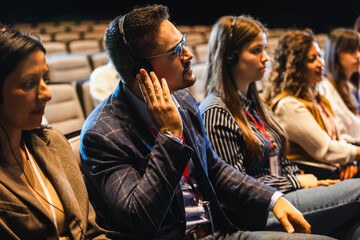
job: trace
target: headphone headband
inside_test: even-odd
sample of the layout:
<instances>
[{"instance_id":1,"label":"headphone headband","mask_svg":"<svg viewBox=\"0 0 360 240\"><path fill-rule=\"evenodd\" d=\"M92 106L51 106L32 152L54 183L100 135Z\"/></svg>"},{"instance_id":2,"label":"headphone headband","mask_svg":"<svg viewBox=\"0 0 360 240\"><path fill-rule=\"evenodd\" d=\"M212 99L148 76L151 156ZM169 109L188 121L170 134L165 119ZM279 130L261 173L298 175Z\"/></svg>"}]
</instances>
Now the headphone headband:
<instances>
[{"instance_id":1,"label":"headphone headband","mask_svg":"<svg viewBox=\"0 0 360 240\"><path fill-rule=\"evenodd\" d=\"M122 40L126 47L128 51L128 53L133 62L133 66L131 70L131 72L135 79L136 74L140 71L141 68L144 68L149 74L153 69L151 64L148 60L144 59L139 59L128 42L126 38L124 27L125 18L127 14L125 14L120 18L119 23L119 29Z\"/></svg>"},{"instance_id":2,"label":"headphone headband","mask_svg":"<svg viewBox=\"0 0 360 240\"><path fill-rule=\"evenodd\" d=\"M229 37L229 45L225 60L227 61L228 66L232 67L233 66L238 62L238 54L233 51L232 40L234 32L235 25L236 23L237 17L233 17L233 18L230 30Z\"/></svg>"},{"instance_id":3,"label":"headphone headband","mask_svg":"<svg viewBox=\"0 0 360 240\"><path fill-rule=\"evenodd\" d=\"M123 28L125 18L126 16L126 14L122 16L119 21L119 26L120 34L123 36L125 36L124 27Z\"/></svg>"},{"instance_id":4,"label":"headphone headband","mask_svg":"<svg viewBox=\"0 0 360 240\"><path fill-rule=\"evenodd\" d=\"M127 40L125 34L124 27L124 23L126 15L126 14L122 16L119 21L119 28L120 34L124 43L128 50L130 56L135 63L136 61L137 63L138 59L135 54Z\"/></svg>"},{"instance_id":5,"label":"headphone headband","mask_svg":"<svg viewBox=\"0 0 360 240\"><path fill-rule=\"evenodd\" d=\"M235 25L237 18L238 17L233 17L233 20L231 26L229 38L230 44L231 50L232 48L232 39Z\"/></svg>"}]
</instances>

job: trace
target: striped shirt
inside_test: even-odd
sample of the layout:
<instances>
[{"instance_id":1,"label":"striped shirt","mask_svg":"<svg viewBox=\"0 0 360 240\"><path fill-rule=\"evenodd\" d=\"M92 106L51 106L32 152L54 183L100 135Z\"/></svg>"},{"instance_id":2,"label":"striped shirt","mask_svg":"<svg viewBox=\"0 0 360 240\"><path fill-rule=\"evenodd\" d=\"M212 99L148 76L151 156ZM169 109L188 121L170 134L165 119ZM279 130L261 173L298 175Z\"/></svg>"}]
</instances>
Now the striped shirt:
<instances>
[{"instance_id":1,"label":"striped shirt","mask_svg":"<svg viewBox=\"0 0 360 240\"><path fill-rule=\"evenodd\" d=\"M262 132L258 129L253 121L249 121L250 127L258 141L260 146L259 153L259 158L256 162L254 167L250 170L245 168L244 161L246 161L246 153L245 155L246 144L240 126L230 112L221 98L211 93L200 105L200 109L208 135L214 149L223 160L238 170L254 177L268 185L273 187L284 193L293 190L301 188L300 184L296 177L301 172L295 164L279 154L278 155L279 166L281 167L281 176L271 175L270 171L269 160L271 151L270 142ZM277 132L264 122L265 127L274 145L281 151L282 146L280 137ZM247 109L247 112L257 119L254 102L242 96L240 96Z\"/></svg>"}]
</instances>

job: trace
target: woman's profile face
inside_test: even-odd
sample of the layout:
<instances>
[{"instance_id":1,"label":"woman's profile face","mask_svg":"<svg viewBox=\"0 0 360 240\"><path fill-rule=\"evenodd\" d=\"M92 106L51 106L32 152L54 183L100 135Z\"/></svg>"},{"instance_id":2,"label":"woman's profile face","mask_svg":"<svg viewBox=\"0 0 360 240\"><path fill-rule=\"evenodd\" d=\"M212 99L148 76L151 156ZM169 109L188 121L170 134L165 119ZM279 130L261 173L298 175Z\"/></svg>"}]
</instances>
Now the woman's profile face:
<instances>
[{"instance_id":1,"label":"woman's profile face","mask_svg":"<svg viewBox=\"0 0 360 240\"><path fill-rule=\"evenodd\" d=\"M244 46L239 54L239 60L233 69L233 74L243 80L248 80L246 81L253 82L262 79L264 75L266 68L265 64L269 59L269 58L265 50L267 44L266 33L260 32L256 38L251 42L245 45Z\"/></svg>"},{"instance_id":2,"label":"woman's profile face","mask_svg":"<svg viewBox=\"0 0 360 240\"><path fill-rule=\"evenodd\" d=\"M4 83L2 91L3 95L3 100L0 106L0 112L2 124L9 130L14 130L18 129L25 130L30 130L40 126L46 103L52 98L45 82L48 74L48 68L46 64L45 55L42 51L38 50L29 54L26 58L19 62L15 70L6 77Z\"/></svg>"},{"instance_id":3,"label":"woman's profile face","mask_svg":"<svg viewBox=\"0 0 360 240\"><path fill-rule=\"evenodd\" d=\"M350 78L353 73L358 72L359 72L360 62L360 49L356 49L356 50L352 52L348 51L344 51L340 52L338 56L339 60L339 63L341 67L343 72L347 78Z\"/></svg>"},{"instance_id":4,"label":"woman's profile face","mask_svg":"<svg viewBox=\"0 0 360 240\"><path fill-rule=\"evenodd\" d=\"M306 56L304 65L305 67L304 73L308 86L312 86L322 80L324 71L324 61L320 53L320 49L317 43L313 42Z\"/></svg>"}]
</instances>

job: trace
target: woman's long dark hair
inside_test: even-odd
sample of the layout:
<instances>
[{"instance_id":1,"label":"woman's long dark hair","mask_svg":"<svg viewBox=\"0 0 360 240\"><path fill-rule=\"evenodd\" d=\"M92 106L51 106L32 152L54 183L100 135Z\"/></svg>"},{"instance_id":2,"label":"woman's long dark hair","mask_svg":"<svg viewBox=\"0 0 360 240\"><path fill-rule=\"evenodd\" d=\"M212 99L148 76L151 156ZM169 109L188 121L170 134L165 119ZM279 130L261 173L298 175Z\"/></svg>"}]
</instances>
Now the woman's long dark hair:
<instances>
[{"instance_id":1,"label":"woman's long dark hair","mask_svg":"<svg viewBox=\"0 0 360 240\"><path fill-rule=\"evenodd\" d=\"M355 72L351 77L353 79L346 79L345 74L339 60L339 54L342 52L354 52L360 48L360 33L357 32L351 29L338 28L330 32L329 36L326 41L325 46L325 75L333 84L344 102L350 111L357 115L358 111L356 104L351 97L352 93L350 91L349 85L349 80L352 81L357 88L359 84L359 72Z\"/></svg>"}]
</instances>

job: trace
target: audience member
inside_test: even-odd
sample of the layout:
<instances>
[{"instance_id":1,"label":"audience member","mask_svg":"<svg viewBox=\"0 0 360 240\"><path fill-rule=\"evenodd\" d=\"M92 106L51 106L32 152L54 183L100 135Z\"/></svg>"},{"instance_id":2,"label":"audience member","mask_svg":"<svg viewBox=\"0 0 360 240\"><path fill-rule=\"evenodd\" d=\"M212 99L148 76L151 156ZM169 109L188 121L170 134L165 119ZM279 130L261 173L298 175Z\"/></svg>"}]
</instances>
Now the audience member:
<instances>
[{"instance_id":1,"label":"audience member","mask_svg":"<svg viewBox=\"0 0 360 240\"><path fill-rule=\"evenodd\" d=\"M267 94L267 99L271 104L273 110L280 124L287 134L290 144L288 158L292 160L318 161L330 164L336 164L340 165L340 179L347 179L352 178L357 172L357 166L353 165L353 161L359 161L360 157L360 149L353 145L340 140L335 123L333 119L333 111L327 99L316 91L317 84L323 79L324 62L320 54L320 50L313 34L311 30L299 31L301 30L294 30L288 32L280 39L275 52L275 65L272 77L272 84L270 89Z\"/></svg>"},{"instance_id":2,"label":"audience member","mask_svg":"<svg viewBox=\"0 0 360 240\"><path fill-rule=\"evenodd\" d=\"M111 62L110 61L107 65L101 66L97 68L91 73L89 83L90 94L93 100L94 106L97 106L115 90L119 82L119 76L113 66Z\"/></svg>"},{"instance_id":3,"label":"audience member","mask_svg":"<svg viewBox=\"0 0 360 240\"><path fill-rule=\"evenodd\" d=\"M270 108L261 100L257 89L256 82L262 79L265 71L265 64L269 59L265 51L267 43L266 30L262 24L250 17L243 16L237 17L226 16L219 19L215 25L210 36L207 74L207 96L199 107L203 117L208 136L215 150L222 159L244 174L248 174L285 193L284 197L303 213L306 220L311 224L313 233L338 236L343 233L343 225L358 221L360 214L360 189L360 178L336 183L340 180L319 180L312 174L301 175L298 167L286 158L285 150L286 140L286 135L282 129L277 123ZM268 219L268 229L280 228L282 226L271 213ZM344 208L343 202L349 205Z\"/></svg>"},{"instance_id":4,"label":"audience member","mask_svg":"<svg viewBox=\"0 0 360 240\"><path fill-rule=\"evenodd\" d=\"M40 126L46 103L52 98L45 82L48 74L48 68L45 61L45 49L39 41L27 35L4 28L0 33L0 157L1 161L0 168L1 175L0 192L0 239L106 239L104 231L95 224L95 213L88 200L88 196L82 175L71 148L65 137L55 130Z\"/></svg>"},{"instance_id":5,"label":"audience member","mask_svg":"<svg viewBox=\"0 0 360 240\"><path fill-rule=\"evenodd\" d=\"M310 232L310 227L301 214L272 188L250 177L239 172L220 159L213 150L207 136L195 101L184 88L193 85L196 80L192 74L190 62L193 56L187 48L186 35L182 35L169 20L168 8L159 4L135 9L111 22L105 34L105 44L110 59L121 78L120 83L114 93L99 105L87 119L82 129L80 150L84 163L84 172L101 225L112 230L134 234L141 238L172 239L250 239L288 239L290 234L277 232L249 232L240 231L228 220L217 199L230 201L243 211L238 216L244 223L253 224L260 228L266 220L268 209L272 209L288 232ZM301 234L292 234L291 239L327 238L320 236ZM275 203L273 207L271 200Z\"/></svg>"},{"instance_id":6,"label":"audience member","mask_svg":"<svg viewBox=\"0 0 360 240\"><path fill-rule=\"evenodd\" d=\"M325 74L326 78L321 82L320 92L328 99L334 114L334 119L340 135L340 138L352 143L360 144L360 117L359 113L360 107L358 87L359 77L360 55L360 33L350 29L339 28L331 31L325 45Z\"/></svg>"}]
</instances>

